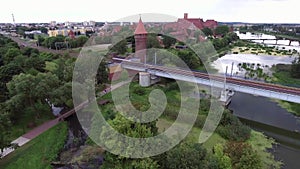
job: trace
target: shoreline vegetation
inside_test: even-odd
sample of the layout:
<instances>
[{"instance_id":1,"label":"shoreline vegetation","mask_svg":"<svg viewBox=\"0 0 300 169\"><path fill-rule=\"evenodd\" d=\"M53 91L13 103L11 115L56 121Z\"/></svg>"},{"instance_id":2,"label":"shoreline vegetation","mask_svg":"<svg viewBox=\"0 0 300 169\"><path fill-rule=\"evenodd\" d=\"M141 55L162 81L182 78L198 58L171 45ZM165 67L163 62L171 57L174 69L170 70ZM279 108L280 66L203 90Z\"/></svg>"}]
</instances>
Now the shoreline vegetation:
<instances>
[{"instance_id":1,"label":"shoreline vegetation","mask_svg":"<svg viewBox=\"0 0 300 169\"><path fill-rule=\"evenodd\" d=\"M0 168L13 169L19 169L20 167L24 169L33 169L52 168L50 163L58 158L60 152L63 148L66 138L67 140L67 135L68 127L66 122L62 122L38 136L25 145L17 149L13 152L4 158L0 160Z\"/></svg>"},{"instance_id":2,"label":"shoreline vegetation","mask_svg":"<svg viewBox=\"0 0 300 169\"><path fill-rule=\"evenodd\" d=\"M247 129L242 128L247 126L238 122L237 118L232 116L227 111L223 113L224 118L221 122L215 133L202 145L206 150L209 154L214 155L213 150L218 143L225 147L234 140L233 137L245 144L249 144L258 155L261 160L262 164L262 168L278 168L278 169L282 166L282 162L276 161L274 156L269 150L273 148L276 144L275 140L266 136L261 132L250 129L249 137L241 138L245 137L236 133L241 133L248 133ZM178 91L174 90L178 87L172 83L166 83L154 85L150 87L146 88L142 91L138 84L134 83L130 85L130 99L133 104L137 109L146 110L150 106L147 98L141 96L148 96L151 91L157 88L164 90L165 93L168 100L172 100L171 105L167 105L166 110L158 120L156 124L159 133L167 130L173 123L175 119L176 121L175 114L171 112L176 111L179 99L178 95ZM198 117L193 127L183 142L198 143L199 136L201 129L207 116L207 112L209 104L208 100L204 99L200 104L201 109L199 112ZM101 107L102 111L104 117L110 117L109 112L116 112L111 104L107 104ZM109 93L99 98L98 102L101 100L111 100L111 94ZM236 128L237 132L231 132L233 126ZM231 125L227 124L228 120L233 122Z\"/></svg>"}]
</instances>

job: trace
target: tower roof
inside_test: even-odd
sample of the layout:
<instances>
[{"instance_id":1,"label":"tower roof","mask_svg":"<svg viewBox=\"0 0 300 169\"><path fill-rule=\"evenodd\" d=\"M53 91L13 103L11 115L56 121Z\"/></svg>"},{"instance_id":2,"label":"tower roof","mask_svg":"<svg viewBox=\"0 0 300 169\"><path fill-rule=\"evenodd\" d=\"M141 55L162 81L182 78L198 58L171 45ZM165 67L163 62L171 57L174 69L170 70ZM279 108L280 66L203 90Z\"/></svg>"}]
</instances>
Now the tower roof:
<instances>
[{"instance_id":1,"label":"tower roof","mask_svg":"<svg viewBox=\"0 0 300 169\"><path fill-rule=\"evenodd\" d=\"M141 19L140 17L139 22L136 29L134 33L135 35L138 34L147 34L147 32Z\"/></svg>"}]
</instances>

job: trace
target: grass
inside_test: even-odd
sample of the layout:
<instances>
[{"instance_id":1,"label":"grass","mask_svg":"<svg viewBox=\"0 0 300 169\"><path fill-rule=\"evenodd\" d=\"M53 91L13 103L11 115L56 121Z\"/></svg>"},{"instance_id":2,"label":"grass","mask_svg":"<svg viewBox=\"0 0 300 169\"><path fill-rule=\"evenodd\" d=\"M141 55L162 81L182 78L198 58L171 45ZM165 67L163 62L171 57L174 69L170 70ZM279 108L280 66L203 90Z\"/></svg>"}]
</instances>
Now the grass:
<instances>
[{"instance_id":1,"label":"grass","mask_svg":"<svg viewBox=\"0 0 300 169\"><path fill-rule=\"evenodd\" d=\"M300 88L300 79L292 78L288 69L286 70L278 71L280 70L275 69L275 73L273 73L272 83L277 83L283 85L294 87L296 87ZM278 103L279 106L285 109L289 112L295 115L300 117L300 104L285 101L279 100L275 100L274 98L274 101Z\"/></svg>"},{"instance_id":2,"label":"grass","mask_svg":"<svg viewBox=\"0 0 300 169\"><path fill-rule=\"evenodd\" d=\"M289 71L278 71L274 73L273 72L273 77L272 81L276 83L278 83L284 85L299 87L300 87L300 79L298 79L292 78Z\"/></svg>"},{"instance_id":3,"label":"grass","mask_svg":"<svg viewBox=\"0 0 300 169\"><path fill-rule=\"evenodd\" d=\"M261 168L270 168L270 166L272 166L271 168L277 169L281 168L282 163L274 160L274 156L271 153L267 152L267 149L271 149L275 143L276 142L272 139L266 137L263 133L252 130L250 139L248 140L247 141L259 155L263 163L263 167Z\"/></svg>"},{"instance_id":4,"label":"grass","mask_svg":"<svg viewBox=\"0 0 300 169\"><path fill-rule=\"evenodd\" d=\"M277 102L279 106L285 109L290 113L294 114L296 116L300 117L300 104L290 102L279 100L275 100L275 102Z\"/></svg>"},{"instance_id":5,"label":"grass","mask_svg":"<svg viewBox=\"0 0 300 169\"><path fill-rule=\"evenodd\" d=\"M19 148L4 158L0 162L0 168L7 169L47 169L54 168L51 166L51 162L58 158L58 154L63 147L66 139L67 133L67 122L62 122L64 123L60 123L42 134L30 141L30 142Z\"/></svg>"},{"instance_id":6,"label":"grass","mask_svg":"<svg viewBox=\"0 0 300 169\"><path fill-rule=\"evenodd\" d=\"M20 115L23 117L20 117L16 124L13 125L11 129L11 133L10 140L12 141L16 139L32 129L27 127L28 124L34 121L35 122L35 126L38 126L49 120L54 118L54 115L50 112L44 112L46 113L41 113L39 118L36 118L36 114L32 113L25 114L25 113ZM34 119L36 120L33 120Z\"/></svg>"},{"instance_id":7,"label":"grass","mask_svg":"<svg viewBox=\"0 0 300 169\"><path fill-rule=\"evenodd\" d=\"M213 134L207 141L203 143L203 145L208 151L212 151L213 147L218 143L225 144L226 142L226 140L216 133L213 133ZM187 134L186 141L191 142L197 143L198 142L201 130L201 129L197 127L193 127L189 134L188 135ZM160 133L167 129L168 128L173 124L173 121L166 118L159 118L158 122L157 123L158 130Z\"/></svg>"}]
</instances>

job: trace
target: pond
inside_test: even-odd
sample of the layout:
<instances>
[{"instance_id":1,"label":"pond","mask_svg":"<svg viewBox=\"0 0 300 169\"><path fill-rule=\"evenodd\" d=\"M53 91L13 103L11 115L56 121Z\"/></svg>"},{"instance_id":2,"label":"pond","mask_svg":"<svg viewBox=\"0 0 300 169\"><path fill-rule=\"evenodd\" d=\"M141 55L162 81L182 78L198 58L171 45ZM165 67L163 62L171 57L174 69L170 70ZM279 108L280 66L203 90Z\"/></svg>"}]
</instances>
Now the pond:
<instances>
[{"instance_id":1,"label":"pond","mask_svg":"<svg viewBox=\"0 0 300 169\"><path fill-rule=\"evenodd\" d=\"M239 75L240 74L244 72L243 71L239 69L238 64L241 63L247 63L251 64L254 63L255 65L259 64L263 68L269 68L273 66L271 65L282 64L291 64L292 62L296 57L297 56L279 56L265 55L245 54L228 54L218 59L212 63L212 66L217 69L220 73L224 74L226 71L226 66L228 66L228 70L227 73L230 74L231 72L232 64L233 62L233 74L236 74L237 71Z\"/></svg>"}]
</instances>

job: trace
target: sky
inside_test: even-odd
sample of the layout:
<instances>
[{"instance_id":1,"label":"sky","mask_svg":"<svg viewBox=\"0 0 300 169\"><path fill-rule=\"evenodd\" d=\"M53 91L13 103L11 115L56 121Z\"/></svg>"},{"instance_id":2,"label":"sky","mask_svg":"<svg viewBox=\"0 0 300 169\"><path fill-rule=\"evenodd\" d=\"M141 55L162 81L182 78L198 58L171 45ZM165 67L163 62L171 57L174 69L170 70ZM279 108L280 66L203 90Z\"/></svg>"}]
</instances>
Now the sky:
<instances>
[{"instance_id":1,"label":"sky","mask_svg":"<svg viewBox=\"0 0 300 169\"><path fill-rule=\"evenodd\" d=\"M147 0L149 1L141 0L104 0L88 0L84 1L66 0L52 0L48 1L36 0L3 0L1 3L0 18L0 23L13 23L12 14L14 14L16 23L23 23L42 22L47 23L51 21L63 22L67 21L74 22L92 21L110 22L119 20L122 18L134 15L137 16L142 15L143 20L152 19L163 19L158 15L143 18L144 13L164 14L176 18L182 18L184 13L189 13L189 17L195 18L212 19L221 22L238 22L261 23L300 23L299 0Z\"/></svg>"}]
</instances>

